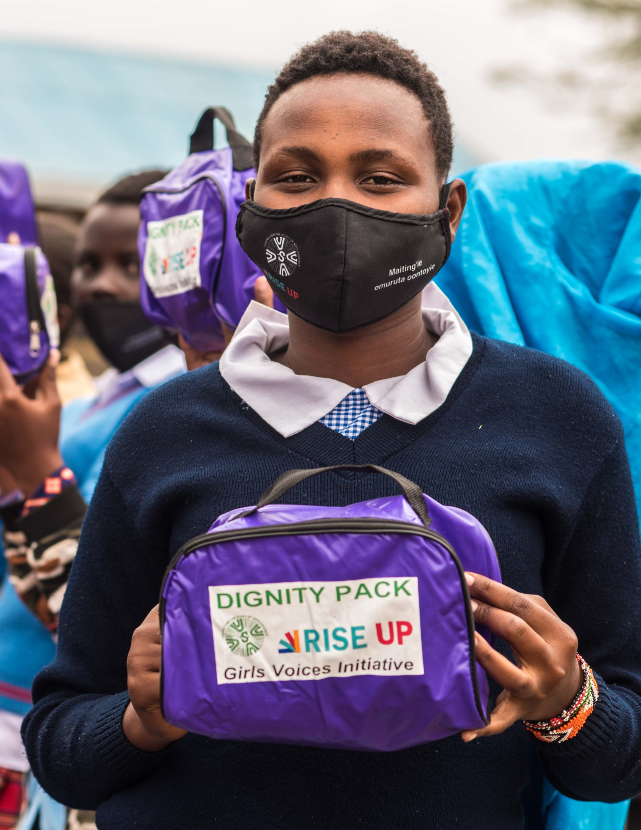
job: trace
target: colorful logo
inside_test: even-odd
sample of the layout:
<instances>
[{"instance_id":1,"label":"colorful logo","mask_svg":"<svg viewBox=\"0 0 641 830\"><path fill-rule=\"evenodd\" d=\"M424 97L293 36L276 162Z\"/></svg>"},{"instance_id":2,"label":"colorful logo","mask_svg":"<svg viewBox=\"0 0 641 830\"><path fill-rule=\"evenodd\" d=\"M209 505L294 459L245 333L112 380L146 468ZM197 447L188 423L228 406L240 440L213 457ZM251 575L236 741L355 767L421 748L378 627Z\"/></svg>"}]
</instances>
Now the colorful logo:
<instances>
[{"instance_id":1,"label":"colorful logo","mask_svg":"<svg viewBox=\"0 0 641 830\"><path fill-rule=\"evenodd\" d=\"M300 263L300 256L296 243L288 236L281 234L272 234L265 241L265 252L267 261L278 273L282 277L288 277L292 275Z\"/></svg>"},{"instance_id":2,"label":"colorful logo","mask_svg":"<svg viewBox=\"0 0 641 830\"><path fill-rule=\"evenodd\" d=\"M223 628L222 633L232 653L242 656L251 656L260 650L267 635L267 631L264 625L255 617L242 615L235 617L228 621Z\"/></svg>"},{"instance_id":3,"label":"colorful logo","mask_svg":"<svg viewBox=\"0 0 641 830\"><path fill-rule=\"evenodd\" d=\"M298 630L294 630L292 633L288 632L285 635L286 640L280 640L279 645L283 647L279 649L279 653L300 653L300 639Z\"/></svg>"},{"instance_id":4,"label":"colorful logo","mask_svg":"<svg viewBox=\"0 0 641 830\"><path fill-rule=\"evenodd\" d=\"M151 274L155 277L157 276L158 270L159 259L156 250L154 246L150 246L150 250L148 258L148 264Z\"/></svg>"}]
</instances>

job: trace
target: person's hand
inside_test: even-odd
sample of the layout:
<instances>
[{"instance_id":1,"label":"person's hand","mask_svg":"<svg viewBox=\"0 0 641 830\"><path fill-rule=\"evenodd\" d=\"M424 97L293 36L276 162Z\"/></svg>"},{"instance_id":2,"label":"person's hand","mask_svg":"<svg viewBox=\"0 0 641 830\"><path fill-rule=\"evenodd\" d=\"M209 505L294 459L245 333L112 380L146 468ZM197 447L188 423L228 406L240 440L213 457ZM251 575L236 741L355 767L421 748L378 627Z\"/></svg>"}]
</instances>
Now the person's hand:
<instances>
[{"instance_id":1,"label":"person's hand","mask_svg":"<svg viewBox=\"0 0 641 830\"><path fill-rule=\"evenodd\" d=\"M259 303L269 308L274 308L274 293L270 287L267 279L263 276L256 278L254 286L254 300ZM221 322L221 327L225 341L225 347L229 344L234 334L235 330L228 327Z\"/></svg>"},{"instance_id":2,"label":"person's hand","mask_svg":"<svg viewBox=\"0 0 641 830\"><path fill-rule=\"evenodd\" d=\"M221 350L205 351L201 351L196 349L188 343L181 333L178 334L178 343L185 356L188 372L210 364L220 359L222 352Z\"/></svg>"},{"instance_id":3,"label":"person's hand","mask_svg":"<svg viewBox=\"0 0 641 830\"><path fill-rule=\"evenodd\" d=\"M570 705L582 686L583 674L576 658L577 638L573 630L558 617L542 597L520 593L481 575L466 573L476 623L485 626L508 642L517 660L517 666L495 650L477 632L475 636L477 661L494 680L504 687L496 702L489 725L481 729L462 732L463 741L470 741L479 736L500 734L518 720L547 720L559 714Z\"/></svg>"},{"instance_id":4,"label":"person's hand","mask_svg":"<svg viewBox=\"0 0 641 830\"><path fill-rule=\"evenodd\" d=\"M0 495L5 496L20 488L16 480L6 468L0 464Z\"/></svg>"},{"instance_id":5,"label":"person's hand","mask_svg":"<svg viewBox=\"0 0 641 830\"><path fill-rule=\"evenodd\" d=\"M134 632L127 660L127 681L130 701L123 718L123 730L129 742L141 750L150 751L159 751L186 734L185 730L170 725L163 718L160 707L161 636L158 604Z\"/></svg>"},{"instance_id":6,"label":"person's hand","mask_svg":"<svg viewBox=\"0 0 641 830\"><path fill-rule=\"evenodd\" d=\"M39 487L46 477L64 464L58 448L61 404L55 382L55 367L59 359L59 353L53 350L46 364L37 377L21 390L11 374L4 359L0 355L0 462L9 472L27 497Z\"/></svg>"},{"instance_id":7,"label":"person's hand","mask_svg":"<svg viewBox=\"0 0 641 830\"><path fill-rule=\"evenodd\" d=\"M267 279L263 276L258 277L254 285L254 297L255 301L270 308L274 308L274 294Z\"/></svg>"}]
</instances>

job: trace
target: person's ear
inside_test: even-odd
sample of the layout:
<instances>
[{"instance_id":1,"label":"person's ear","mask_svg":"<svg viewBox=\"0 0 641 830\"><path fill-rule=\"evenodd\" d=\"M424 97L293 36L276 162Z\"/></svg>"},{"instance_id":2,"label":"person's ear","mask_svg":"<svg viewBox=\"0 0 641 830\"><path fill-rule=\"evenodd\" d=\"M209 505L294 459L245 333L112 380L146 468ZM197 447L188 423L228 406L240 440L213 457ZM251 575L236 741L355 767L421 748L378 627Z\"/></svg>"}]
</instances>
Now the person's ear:
<instances>
[{"instance_id":1,"label":"person's ear","mask_svg":"<svg viewBox=\"0 0 641 830\"><path fill-rule=\"evenodd\" d=\"M447 206L450 213L450 225L451 241L454 241L458 227L459 227L467 199L467 190L465 182L461 178L456 178L451 183L449 196Z\"/></svg>"},{"instance_id":2,"label":"person's ear","mask_svg":"<svg viewBox=\"0 0 641 830\"><path fill-rule=\"evenodd\" d=\"M246 200L253 200L254 198L255 187L256 183L256 179L251 178L246 180L245 189L245 194Z\"/></svg>"}]
</instances>

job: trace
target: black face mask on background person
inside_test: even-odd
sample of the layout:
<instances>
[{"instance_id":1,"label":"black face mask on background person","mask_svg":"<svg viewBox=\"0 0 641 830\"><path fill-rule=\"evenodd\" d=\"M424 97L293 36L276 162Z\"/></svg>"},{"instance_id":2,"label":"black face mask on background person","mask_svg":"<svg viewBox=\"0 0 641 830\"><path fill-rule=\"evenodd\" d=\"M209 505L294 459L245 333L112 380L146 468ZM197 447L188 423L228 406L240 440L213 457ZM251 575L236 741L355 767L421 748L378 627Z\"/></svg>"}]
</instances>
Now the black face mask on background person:
<instances>
[{"instance_id":1,"label":"black face mask on background person","mask_svg":"<svg viewBox=\"0 0 641 830\"><path fill-rule=\"evenodd\" d=\"M154 325L147 320L138 302L90 302L79 306L79 313L88 333L106 359L120 372L127 371L171 342L161 327Z\"/></svg>"},{"instance_id":2,"label":"black face mask on background person","mask_svg":"<svg viewBox=\"0 0 641 830\"><path fill-rule=\"evenodd\" d=\"M244 251L264 273L276 295L288 309L314 326L334 332L346 332L387 317L423 290L443 266L449 256L451 241L447 203L450 187L449 183L441 189L439 211L425 215L396 213L372 208L347 200L330 198L287 209L269 209L249 199L241 205L236 226L237 237Z\"/></svg>"}]
</instances>

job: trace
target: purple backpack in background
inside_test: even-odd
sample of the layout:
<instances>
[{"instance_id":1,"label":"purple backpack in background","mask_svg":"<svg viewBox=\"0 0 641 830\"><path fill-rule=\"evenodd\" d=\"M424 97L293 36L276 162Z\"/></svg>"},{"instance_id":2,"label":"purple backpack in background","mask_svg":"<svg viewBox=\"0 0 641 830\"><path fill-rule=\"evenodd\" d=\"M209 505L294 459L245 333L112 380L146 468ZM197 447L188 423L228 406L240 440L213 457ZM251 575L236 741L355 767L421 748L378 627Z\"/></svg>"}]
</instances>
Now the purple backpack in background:
<instances>
[{"instance_id":1,"label":"purple backpack in background","mask_svg":"<svg viewBox=\"0 0 641 830\"><path fill-rule=\"evenodd\" d=\"M0 161L0 352L17 382L23 384L36 375L47 360L51 348L58 348L59 342L55 289L47 260L38 247L34 206L27 173L23 165L13 161ZM21 244L6 243L13 233L18 235Z\"/></svg>"},{"instance_id":2,"label":"purple backpack in background","mask_svg":"<svg viewBox=\"0 0 641 830\"><path fill-rule=\"evenodd\" d=\"M26 246L38 245L38 238L35 217L35 210L28 177L25 167L18 162L10 160L0 160L0 243L6 243L11 233L18 234L20 243Z\"/></svg>"},{"instance_id":3,"label":"purple backpack in background","mask_svg":"<svg viewBox=\"0 0 641 830\"><path fill-rule=\"evenodd\" d=\"M278 478L262 495L256 507L233 510L219 517L208 533L192 539L179 550L167 568L159 601L162 636L161 701L165 720L189 731L218 739L291 744L370 751L392 751L443 738L464 730L481 728L488 721L488 680L475 658L474 623L464 569L501 581L498 561L490 536L477 519L460 509L441 505L400 474L372 465L341 465L333 467L289 471ZM341 470L386 474L398 483L404 496L378 498L342 507L275 504L289 489L313 475ZM491 642L489 631L479 628L479 633Z\"/></svg>"},{"instance_id":4,"label":"purple backpack in background","mask_svg":"<svg viewBox=\"0 0 641 830\"><path fill-rule=\"evenodd\" d=\"M38 373L47 360L50 349L59 347L59 333L55 290L48 263L39 248L14 244L0 244L0 351L17 383L24 384Z\"/></svg>"},{"instance_id":5,"label":"purple backpack in background","mask_svg":"<svg viewBox=\"0 0 641 830\"><path fill-rule=\"evenodd\" d=\"M204 111L190 139L190 156L160 181L146 188L141 203L141 222L138 242L144 277L141 281L141 304L150 321L167 328L178 328L193 347L203 351L223 349L225 344L219 320L234 330L253 296L254 282L261 272L242 250L236 238L235 224L240 204L245 200L245 182L256 175L252 165L251 144L237 131L232 115L224 107L212 107ZM229 147L214 149L214 119L219 120L225 128Z\"/></svg>"}]
</instances>

